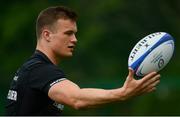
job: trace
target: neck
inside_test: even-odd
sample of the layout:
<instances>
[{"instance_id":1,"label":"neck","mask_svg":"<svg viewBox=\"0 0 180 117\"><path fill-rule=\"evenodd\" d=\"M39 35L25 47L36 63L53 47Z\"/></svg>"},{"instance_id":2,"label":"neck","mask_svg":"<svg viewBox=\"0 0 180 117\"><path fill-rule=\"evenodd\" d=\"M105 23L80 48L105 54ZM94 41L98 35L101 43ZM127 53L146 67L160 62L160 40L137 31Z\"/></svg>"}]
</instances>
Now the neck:
<instances>
[{"instance_id":1,"label":"neck","mask_svg":"<svg viewBox=\"0 0 180 117\"><path fill-rule=\"evenodd\" d=\"M60 61L58 57L52 52L54 51L52 51L46 47L45 47L39 43L37 43L36 50L38 50L45 54L53 64L58 65L58 64Z\"/></svg>"}]
</instances>

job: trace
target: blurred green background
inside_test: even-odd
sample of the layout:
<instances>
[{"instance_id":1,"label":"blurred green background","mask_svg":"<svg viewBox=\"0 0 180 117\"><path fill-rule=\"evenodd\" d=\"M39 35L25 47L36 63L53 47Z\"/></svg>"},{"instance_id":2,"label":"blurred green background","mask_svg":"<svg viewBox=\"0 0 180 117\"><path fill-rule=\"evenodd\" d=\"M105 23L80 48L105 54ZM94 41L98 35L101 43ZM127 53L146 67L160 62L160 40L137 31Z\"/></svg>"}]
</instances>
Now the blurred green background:
<instances>
[{"instance_id":1,"label":"blurred green background","mask_svg":"<svg viewBox=\"0 0 180 117\"><path fill-rule=\"evenodd\" d=\"M77 11L79 16L78 25L78 32L77 36L78 40L77 48L73 57L63 62L59 65L65 72L70 80L76 83L81 87L91 87L109 89L121 87L128 73L127 68L127 62L129 54L134 45L142 38L147 35L154 32L162 31L170 33L175 39L175 53L172 59L168 64L161 72L161 82L158 87L156 92L131 99L125 102L108 104L95 109L83 110L78 110L78 111L66 106L64 111L64 115L180 115L180 80L179 76L180 70L180 53L179 55L180 47L180 0L99 0L42 0L20 1L15 0L11 1L1 0L0 9L1 13L0 18L0 59L1 63L0 72L0 115L4 115L5 100L9 86L9 84L16 70L34 51L36 45L35 26L35 21L40 11L49 6L65 5L70 7Z\"/></svg>"}]
</instances>

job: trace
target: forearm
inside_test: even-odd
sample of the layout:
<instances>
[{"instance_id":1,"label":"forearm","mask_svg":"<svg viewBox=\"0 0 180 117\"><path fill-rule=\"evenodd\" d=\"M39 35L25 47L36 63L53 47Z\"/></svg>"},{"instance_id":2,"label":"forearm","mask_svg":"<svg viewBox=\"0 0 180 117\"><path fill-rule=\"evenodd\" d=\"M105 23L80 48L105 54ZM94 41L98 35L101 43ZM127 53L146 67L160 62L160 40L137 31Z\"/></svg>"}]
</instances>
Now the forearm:
<instances>
[{"instance_id":1,"label":"forearm","mask_svg":"<svg viewBox=\"0 0 180 117\"><path fill-rule=\"evenodd\" d=\"M82 88L84 89L79 89L78 93L77 91L76 94L76 98L75 96L76 103L75 101L76 106L74 107L81 108L88 108L93 107L104 104L116 101L121 101L125 99L124 94L122 88L115 89L109 90L100 89L90 88Z\"/></svg>"}]
</instances>

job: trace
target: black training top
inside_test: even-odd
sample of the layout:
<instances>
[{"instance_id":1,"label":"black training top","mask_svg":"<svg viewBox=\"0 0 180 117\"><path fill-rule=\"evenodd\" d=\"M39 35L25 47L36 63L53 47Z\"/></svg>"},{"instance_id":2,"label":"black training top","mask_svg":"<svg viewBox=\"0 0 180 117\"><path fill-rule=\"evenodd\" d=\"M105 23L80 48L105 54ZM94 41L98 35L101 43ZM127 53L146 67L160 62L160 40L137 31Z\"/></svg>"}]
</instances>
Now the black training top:
<instances>
[{"instance_id":1,"label":"black training top","mask_svg":"<svg viewBox=\"0 0 180 117\"><path fill-rule=\"evenodd\" d=\"M16 72L12 82L11 83L9 91L7 96L6 113L8 115L60 115L62 111L64 106L55 102L48 97L48 92L50 88L50 87L59 82L66 79L66 77L64 73L48 59L46 55L41 52L37 50L36 50L33 56L24 63Z\"/></svg>"}]
</instances>

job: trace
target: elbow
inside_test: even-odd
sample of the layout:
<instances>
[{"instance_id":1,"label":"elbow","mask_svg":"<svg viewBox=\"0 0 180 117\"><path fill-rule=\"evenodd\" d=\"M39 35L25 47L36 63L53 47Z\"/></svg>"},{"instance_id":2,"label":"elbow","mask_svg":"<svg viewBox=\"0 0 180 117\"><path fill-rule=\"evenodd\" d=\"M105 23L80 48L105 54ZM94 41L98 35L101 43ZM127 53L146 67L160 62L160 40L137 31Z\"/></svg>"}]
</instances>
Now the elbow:
<instances>
[{"instance_id":1,"label":"elbow","mask_svg":"<svg viewBox=\"0 0 180 117\"><path fill-rule=\"evenodd\" d=\"M75 105L72 107L76 110L82 110L83 108L83 107L79 105Z\"/></svg>"},{"instance_id":2,"label":"elbow","mask_svg":"<svg viewBox=\"0 0 180 117\"><path fill-rule=\"evenodd\" d=\"M79 110L87 109L88 108L87 104L83 103L85 102L80 101L76 101L75 103L74 101L73 107L74 109Z\"/></svg>"}]
</instances>

